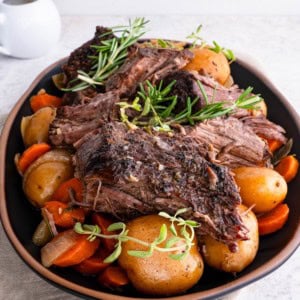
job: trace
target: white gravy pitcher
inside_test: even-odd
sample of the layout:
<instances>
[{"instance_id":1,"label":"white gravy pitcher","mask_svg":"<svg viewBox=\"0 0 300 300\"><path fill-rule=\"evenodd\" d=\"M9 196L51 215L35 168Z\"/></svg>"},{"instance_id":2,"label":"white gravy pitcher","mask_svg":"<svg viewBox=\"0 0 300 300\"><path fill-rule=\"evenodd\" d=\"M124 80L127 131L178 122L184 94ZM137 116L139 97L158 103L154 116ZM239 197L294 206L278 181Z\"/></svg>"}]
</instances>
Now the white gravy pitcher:
<instances>
[{"instance_id":1,"label":"white gravy pitcher","mask_svg":"<svg viewBox=\"0 0 300 300\"><path fill-rule=\"evenodd\" d=\"M0 0L0 52L4 54L20 58L30 58L39 57L43 55L57 43L59 39L61 27L60 16L52 0Z\"/></svg>"}]
</instances>

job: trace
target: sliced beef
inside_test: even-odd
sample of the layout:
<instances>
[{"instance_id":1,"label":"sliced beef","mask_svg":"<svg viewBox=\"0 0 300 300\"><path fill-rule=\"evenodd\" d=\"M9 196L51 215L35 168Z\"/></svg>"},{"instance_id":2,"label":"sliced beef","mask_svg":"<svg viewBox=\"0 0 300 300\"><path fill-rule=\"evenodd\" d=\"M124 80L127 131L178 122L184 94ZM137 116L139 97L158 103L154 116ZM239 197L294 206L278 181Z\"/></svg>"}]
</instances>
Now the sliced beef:
<instances>
[{"instance_id":1,"label":"sliced beef","mask_svg":"<svg viewBox=\"0 0 300 300\"><path fill-rule=\"evenodd\" d=\"M278 140L284 144L286 143L287 139L284 134L285 134L285 129L280 126L276 124L275 124L269 120L262 114L261 115L255 116L248 116L241 119L244 124L249 128L250 128L258 135L265 138L270 139Z\"/></svg>"},{"instance_id":2,"label":"sliced beef","mask_svg":"<svg viewBox=\"0 0 300 300\"><path fill-rule=\"evenodd\" d=\"M271 155L268 150L266 142L256 135L251 128L238 119L233 117L226 118L218 118L209 120L199 123L195 126L191 127L186 127L187 135L197 141L199 145L199 150L204 156L209 157L213 161L219 164L225 165L231 168L235 168L241 166L263 166L268 165Z\"/></svg>"},{"instance_id":3,"label":"sliced beef","mask_svg":"<svg viewBox=\"0 0 300 300\"><path fill-rule=\"evenodd\" d=\"M95 56L98 52L90 46L93 45L100 45L103 40L109 39L115 37L111 33L111 29L99 26L97 26L96 31L94 37L72 52L66 64L62 68L66 76L68 82L76 78L77 76L77 71L80 70L87 72L90 70L93 65L93 61L90 58L90 56Z\"/></svg>"},{"instance_id":4,"label":"sliced beef","mask_svg":"<svg viewBox=\"0 0 300 300\"><path fill-rule=\"evenodd\" d=\"M167 75L176 71L182 68L192 59L193 55L188 49L180 51L173 49L142 48L139 47L132 47L127 59L117 72L112 75L106 82L106 91L119 90L121 96L128 97L134 94L139 83L142 83L147 80L157 81L163 78Z\"/></svg>"},{"instance_id":5,"label":"sliced beef","mask_svg":"<svg viewBox=\"0 0 300 300\"><path fill-rule=\"evenodd\" d=\"M85 204L90 206L94 210L112 214L122 220L127 220L140 215L155 213L163 211L173 214L180 208L186 207L191 209L184 217L191 218L201 223L200 234L209 234L226 243L231 244L238 240L247 238L247 232L235 208L241 202L237 187L228 168L206 161L199 150L199 145L192 137L183 135L178 133L172 137L166 134L151 135L142 129L128 130L123 123L111 122L90 134L89 138L77 148L75 157L76 173L84 183L85 187L84 198Z\"/></svg>"},{"instance_id":6,"label":"sliced beef","mask_svg":"<svg viewBox=\"0 0 300 300\"><path fill-rule=\"evenodd\" d=\"M170 95L177 95L177 104L176 108L177 112L179 112L186 108L186 103L188 96L192 100L197 97L199 100L194 107L194 112L197 111L206 105L206 101L202 92L197 82L198 80L202 85L204 90L207 96L209 103L222 102L220 101L234 102L240 96L243 91L236 86L230 87L232 88L227 88L221 85L213 79L199 74L195 72L191 72L180 70L170 74L163 79L165 86L175 80L176 82L173 86L172 90ZM248 115L247 111L243 110L239 110L235 113L242 113L242 115Z\"/></svg>"},{"instance_id":7,"label":"sliced beef","mask_svg":"<svg viewBox=\"0 0 300 300\"><path fill-rule=\"evenodd\" d=\"M118 118L118 106L115 104L120 101L117 92L107 92L109 93L99 94L91 100L88 104L84 104L73 106L63 106L57 109L57 113L53 122L51 123L49 131L49 139L53 145L60 146L72 145L83 137L88 133L101 126L105 123Z\"/></svg>"}]
</instances>

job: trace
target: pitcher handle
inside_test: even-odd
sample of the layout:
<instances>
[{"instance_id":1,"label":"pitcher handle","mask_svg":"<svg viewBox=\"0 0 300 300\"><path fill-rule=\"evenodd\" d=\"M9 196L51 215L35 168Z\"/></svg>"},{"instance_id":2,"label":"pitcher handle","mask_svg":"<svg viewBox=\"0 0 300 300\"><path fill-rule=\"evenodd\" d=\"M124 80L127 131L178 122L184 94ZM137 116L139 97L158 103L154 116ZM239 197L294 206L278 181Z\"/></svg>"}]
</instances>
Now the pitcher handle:
<instances>
[{"instance_id":1,"label":"pitcher handle","mask_svg":"<svg viewBox=\"0 0 300 300\"><path fill-rule=\"evenodd\" d=\"M3 30L2 32L1 28L4 23L6 18L4 14L5 13L0 12L0 53L7 54L9 54L9 52L4 48L3 43Z\"/></svg>"}]
</instances>

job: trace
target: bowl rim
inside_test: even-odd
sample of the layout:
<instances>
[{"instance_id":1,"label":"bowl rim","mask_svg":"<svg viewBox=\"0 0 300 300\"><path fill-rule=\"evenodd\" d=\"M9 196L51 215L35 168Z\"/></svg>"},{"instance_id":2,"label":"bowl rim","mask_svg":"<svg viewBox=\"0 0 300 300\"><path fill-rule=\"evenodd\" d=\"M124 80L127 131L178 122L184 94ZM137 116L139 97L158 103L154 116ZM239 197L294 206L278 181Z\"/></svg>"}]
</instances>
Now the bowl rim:
<instances>
[{"instance_id":1,"label":"bowl rim","mask_svg":"<svg viewBox=\"0 0 300 300\"><path fill-rule=\"evenodd\" d=\"M12 125L19 110L30 94L43 77L55 68L65 62L67 58L65 57L53 63L42 71L34 80L16 103L8 116L3 128L0 139L0 215L4 230L10 242L15 250L21 258L28 266L45 280L70 292L74 292L83 296L87 296L99 299L106 299L111 300L115 299L116 295L84 287L80 285L67 280L57 275L50 270L46 268L28 252L18 239L14 231L10 222L6 204L5 181L5 162L7 147L7 143ZM234 291L262 278L282 265L296 250L300 243L300 220L297 225L297 229L290 240L280 252L269 261L265 263L261 266L240 278L238 278L233 281L211 289L178 296L168 297L167 299L179 300L182 299L209 299L223 295ZM296 124L298 131L300 131L300 119L298 114L282 93L278 89L267 77L264 73L254 66L243 60L238 58L237 63L244 68L248 70L252 73L270 89L277 96L279 100L285 107ZM118 295L118 299L154 299L152 298L136 298Z\"/></svg>"}]
</instances>

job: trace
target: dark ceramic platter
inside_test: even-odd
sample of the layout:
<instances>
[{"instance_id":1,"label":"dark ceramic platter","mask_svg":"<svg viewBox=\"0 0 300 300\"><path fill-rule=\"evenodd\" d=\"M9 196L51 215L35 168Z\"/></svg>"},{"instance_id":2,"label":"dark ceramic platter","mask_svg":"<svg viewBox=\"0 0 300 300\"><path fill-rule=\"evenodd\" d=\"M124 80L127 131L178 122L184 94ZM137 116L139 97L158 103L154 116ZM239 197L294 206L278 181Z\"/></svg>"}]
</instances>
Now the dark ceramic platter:
<instances>
[{"instance_id":1,"label":"dark ceramic platter","mask_svg":"<svg viewBox=\"0 0 300 300\"><path fill-rule=\"evenodd\" d=\"M20 132L20 122L22 117L31 114L29 103L30 96L37 93L39 89L44 88L51 94L61 95L52 83L51 76L61 71L60 67L64 60L60 60L49 67L40 74L21 98L10 114L2 133L0 159L0 202L1 216L4 228L12 244L20 256L31 268L48 281L72 293L89 298L114 299L116 294L122 299L127 297L132 298L144 298L146 297L129 288L113 295L111 291L103 289L94 281L82 276L70 269L61 269L57 268L47 269L40 264L39 248L33 245L31 241L32 234L41 218L39 212L30 205L23 194L21 178L16 171L14 164L14 155L23 151L24 149ZM253 263L236 277L229 274L220 273L207 267L202 278L199 283L183 295L171 299L205 299L218 297L244 286L270 273L286 261L299 245L300 237L300 215L299 194L300 172L297 177L289 186L289 192L286 201L290 208L290 216L288 222L280 232L261 238L259 251ZM299 117L284 97L263 74L253 67L239 60L231 65L232 73L235 82L244 88L253 85L255 93L260 93L267 103L268 109L268 117L285 128L288 136L294 139L293 153L300 157L300 124Z\"/></svg>"}]
</instances>

